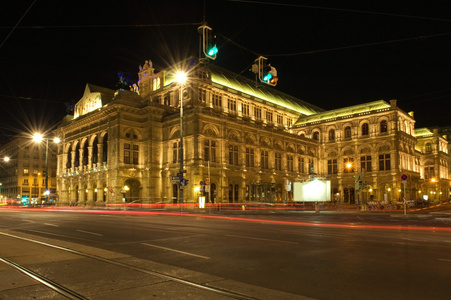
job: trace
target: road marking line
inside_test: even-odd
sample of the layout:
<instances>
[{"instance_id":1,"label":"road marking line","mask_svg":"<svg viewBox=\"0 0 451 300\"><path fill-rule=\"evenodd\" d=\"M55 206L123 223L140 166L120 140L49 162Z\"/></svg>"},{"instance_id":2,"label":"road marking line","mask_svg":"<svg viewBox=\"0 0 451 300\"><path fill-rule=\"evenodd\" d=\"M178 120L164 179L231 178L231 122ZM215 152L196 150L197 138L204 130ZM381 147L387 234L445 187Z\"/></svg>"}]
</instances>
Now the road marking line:
<instances>
[{"instance_id":1,"label":"road marking line","mask_svg":"<svg viewBox=\"0 0 451 300\"><path fill-rule=\"evenodd\" d=\"M177 250L160 246L155 245L146 243L142 243L142 245L144 245L148 246L162 249L179 253L192 256L201 258L206 259L210 259L210 257L199 255L187 252Z\"/></svg>"},{"instance_id":2,"label":"road marking line","mask_svg":"<svg viewBox=\"0 0 451 300\"><path fill-rule=\"evenodd\" d=\"M103 234L96 233L82 230L77 230L75 231L80 232L93 235L99 236L103 236Z\"/></svg>"},{"instance_id":3,"label":"road marking line","mask_svg":"<svg viewBox=\"0 0 451 300\"><path fill-rule=\"evenodd\" d=\"M451 262L451 259L439 259L437 260L442 261Z\"/></svg>"},{"instance_id":4,"label":"road marking line","mask_svg":"<svg viewBox=\"0 0 451 300\"><path fill-rule=\"evenodd\" d=\"M44 223L44 225L46 225L56 227L61 227L58 225L48 223Z\"/></svg>"},{"instance_id":5,"label":"road marking line","mask_svg":"<svg viewBox=\"0 0 451 300\"><path fill-rule=\"evenodd\" d=\"M274 242L282 243L293 244L298 244L298 242L294 242L279 240L268 239L262 238L250 237L246 236L232 235L225 235L231 237L243 238L257 240L267 241Z\"/></svg>"}]
</instances>

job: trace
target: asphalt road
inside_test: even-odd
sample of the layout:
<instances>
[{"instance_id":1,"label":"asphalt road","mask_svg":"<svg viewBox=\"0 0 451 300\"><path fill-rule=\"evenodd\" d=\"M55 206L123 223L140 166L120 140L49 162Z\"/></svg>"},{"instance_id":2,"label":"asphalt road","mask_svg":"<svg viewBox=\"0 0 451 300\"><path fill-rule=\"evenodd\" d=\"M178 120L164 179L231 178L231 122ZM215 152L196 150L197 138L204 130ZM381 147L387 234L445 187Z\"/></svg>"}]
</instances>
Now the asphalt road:
<instances>
[{"instance_id":1,"label":"asphalt road","mask_svg":"<svg viewBox=\"0 0 451 300\"><path fill-rule=\"evenodd\" d=\"M160 272L169 272L173 275L196 274L196 278L218 278L236 283L226 288L256 299L293 299L297 296L318 299L447 299L451 292L449 277L451 270L451 215L413 215L406 217L402 215L342 213L245 214L241 213L165 214L121 211L107 212L74 210L69 212L58 211L0 210L0 243L9 247L0 247L0 256L12 260L18 257L11 247L28 247L25 242L1 234L17 235L57 244L70 243L72 248L83 249L87 247L124 256L154 267ZM107 276L108 268L97 268L79 269L75 280L81 284L88 277L90 281ZM49 275L52 261L34 262L29 252L25 265ZM203 295L204 299L220 299L211 295ZM97 276L83 276L84 271ZM180 294L178 299L191 299ZM126 280L119 275L116 281ZM236 288L241 283L246 289ZM70 276L70 270L65 270L66 276ZM4 299L0 288L0 299ZM91 295L91 299L102 298ZM168 295L159 299L170 299ZM151 298L143 295L142 299Z\"/></svg>"}]
</instances>

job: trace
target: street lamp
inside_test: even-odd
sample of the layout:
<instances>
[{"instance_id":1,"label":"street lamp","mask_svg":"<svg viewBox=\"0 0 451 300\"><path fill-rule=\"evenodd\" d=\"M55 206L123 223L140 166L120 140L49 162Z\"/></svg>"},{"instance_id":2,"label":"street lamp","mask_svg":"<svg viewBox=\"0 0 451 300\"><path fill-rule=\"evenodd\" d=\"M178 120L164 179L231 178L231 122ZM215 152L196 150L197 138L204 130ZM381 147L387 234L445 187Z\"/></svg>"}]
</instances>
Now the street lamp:
<instances>
[{"instance_id":1,"label":"street lamp","mask_svg":"<svg viewBox=\"0 0 451 300\"><path fill-rule=\"evenodd\" d=\"M183 170L184 172L183 155L183 100L183 86L187 79L187 74L181 71L176 73L176 80L180 85L180 147L179 160L180 164L179 177L179 201L181 205L181 210L183 209L184 195L184 175Z\"/></svg>"},{"instance_id":2,"label":"street lamp","mask_svg":"<svg viewBox=\"0 0 451 300\"><path fill-rule=\"evenodd\" d=\"M50 193L49 189L48 188L48 154L49 140L48 138L44 138L42 134L37 133L33 135L33 140L38 143L42 142L44 139L46 142L46 160L45 158L46 164L45 184L45 193L47 197L47 204L49 203ZM60 141L61 140L57 137L56 136L53 140L54 143L59 143Z\"/></svg>"}]
</instances>

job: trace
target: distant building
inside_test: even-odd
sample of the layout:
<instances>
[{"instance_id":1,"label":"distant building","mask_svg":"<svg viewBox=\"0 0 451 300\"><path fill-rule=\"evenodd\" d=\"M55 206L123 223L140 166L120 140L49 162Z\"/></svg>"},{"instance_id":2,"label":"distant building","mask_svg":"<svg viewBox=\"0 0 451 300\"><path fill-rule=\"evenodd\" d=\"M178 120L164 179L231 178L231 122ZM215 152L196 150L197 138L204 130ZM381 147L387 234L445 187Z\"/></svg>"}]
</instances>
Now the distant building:
<instances>
[{"instance_id":1,"label":"distant building","mask_svg":"<svg viewBox=\"0 0 451 300\"><path fill-rule=\"evenodd\" d=\"M0 172L1 192L1 197L3 204L7 200L13 200L25 205L40 205L43 201L47 201L47 196L45 195L46 179L46 171L47 167L46 160L46 146L43 142L38 144L30 138L15 137L1 146L1 151L2 159ZM48 186L50 194L49 197L51 203L55 203L58 199L56 191L56 177L57 149L56 145L50 142L48 150ZM8 157L9 161L4 161L4 157Z\"/></svg>"},{"instance_id":2,"label":"distant building","mask_svg":"<svg viewBox=\"0 0 451 300\"><path fill-rule=\"evenodd\" d=\"M266 202L275 203L293 200L290 183L309 179L313 176L331 179L334 201L351 204L372 201L398 202L404 199L421 199L425 196L434 201L449 199L449 142L439 135L438 131L416 130L413 113L406 113L397 106L396 100L386 101L381 100L328 111L213 65L199 63L195 60L187 60L177 67L189 71L189 79L183 86L183 159L186 172L183 176L190 181L184 188L185 202L195 202L201 193L206 193L207 201L222 202ZM57 188L61 204L94 205L129 202L158 203L178 203L179 192L180 114L181 86L174 80L176 66L156 73L150 61L139 67L139 84L129 91L122 89L115 91L87 84L83 98L76 105L73 119L63 123L55 132L62 140L58 152ZM432 175L435 179L434 183L429 182Z\"/></svg>"}]
</instances>

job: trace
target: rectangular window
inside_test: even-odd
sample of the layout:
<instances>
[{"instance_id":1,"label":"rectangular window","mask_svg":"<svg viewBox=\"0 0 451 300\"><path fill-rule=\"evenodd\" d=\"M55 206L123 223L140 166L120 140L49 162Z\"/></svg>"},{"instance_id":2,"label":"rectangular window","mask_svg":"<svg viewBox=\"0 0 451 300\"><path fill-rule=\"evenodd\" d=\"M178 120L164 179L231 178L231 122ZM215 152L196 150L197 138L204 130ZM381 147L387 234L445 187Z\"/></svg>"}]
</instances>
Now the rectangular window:
<instances>
[{"instance_id":1,"label":"rectangular window","mask_svg":"<svg viewBox=\"0 0 451 300\"><path fill-rule=\"evenodd\" d=\"M248 116L250 115L249 106L248 104L244 104L243 102L242 107L242 112L243 116Z\"/></svg>"},{"instance_id":2,"label":"rectangular window","mask_svg":"<svg viewBox=\"0 0 451 300\"><path fill-rule=\"evenodd\" d=\"M129 164L130 162L130 151L128 150L124 150L124 162L125 164Z\"/></svg>"},{"instance_id":3,"label":"rectangular window","mask_svg":"<svg viewBox=\"0 0 451 300\"><path fill-rule=\"evenodd\" d=\"M361 156L361 172L370 172L372 171L371 156Z\"/></svg>"},{"instance_id":4,"label":"rectangular window","mask_svg":"<svg viewBox=\"0 0 451 300\"><path fill-rule=\"evenodd\" d=\"M133 153L133 164L139 164L139 152L135 151Z\"/></svg>"},{"instance_id":5,"label":"rectangular window","mask_svg":"<svg viewBox=\"0 0 451 300\"><path fill-rule=\"evenodd\" d=\"M222 106L222 96L217 94L214 94L213 97L213 106L221 108Z\"/></svg>"},{"instance_id":6,"label":"rectangular window","mask_svg":"<svg viewBox=\"0 0 451 300\"><path fill-rule=\"evenodd\" d=\"M273 113L268 111L266 111L266 121L270 123L274 122L273 121Z\"/></svg>"},{"instance_id":7,"label":"rectangular window","mask_svg":"<svg viewBox=\"0 0 451 300\"><path fill-rule=\"evenodd\" d=\"M254 167L254 149L252 148L246 148L246 166L249 167Z\"/></svg>"},{"instance_id":8,"label":"rectangular window","mask_svg":"<svg viewBox=\"0 0 451 300\"><path fill-rule=\"evenodd\" d=\"M329 175L333 174L337 174L338 173L337 160L338 159L330 159L332 160L328 160L328 173Z\"/></svg>"},{"instance_id":9,"label":"rectangular window","mask_svg":"<svg viewBox=\"0 0 451 300\"><path fill-rule=\"evenodd\" d=\"M425 169L425 173L424 175L425 179L429 179L434 177L435 175L434 167L433 166L427 167L426 165Z\"/></svg>"},{"instance_id":10,"label":"rectangular window","mask_svg":"<svg viewBox=\"0 0 451 300\"><path fill-rule=\"evenodd\" d=\"M207 97L206 94L206 90L202 89L199 89L199 101L202 102L206 102Z\"/></svg>"},{"instance_id":11,"label":"rectangular window","mask_svg":"<svg viewBox=\"0 0 451 300\"><path fill-rule=\"evenodd\" d=\"M232 165L238 165L238 145L230 145L229 148L229 164Z\"/></svg>"},{"instance_id":12,"label":"rectangular window","mask_svg":"<svg viewBox=\"0 0 451 300\"><path fill-rule=\"evenodd\" d=\"M309 173L314 173L314 161L313 159L309 159Z\"/></svg>"},{"instance_id":13,"label":"rectangular window","mask_svg":"<svg viewBox=\"0 0 451 300\"><path fill-rule=\"evenodd\" d=\"M304 159L303 157L299 157L298 162L298 169L299 173L305 173L305 168Z\"/></svg>"},{"instance_id":14,"label":"rectangular window","mask_svg":"<svg viewBox=\"0 0 451 300\"><path fill-rule=\"evenodd\" d=\"M379 170L382 171L386 171L391 169L390 164L390 154L383 154L379 155Z\"/></svg>"},{"instance_id":15,"label":"rectangular window","mask_svg":"<svg viewBox=\"0 0 451 300\"><path fill-rule=\"evenodd\" d=\"M281 153L277 153L276 151L275 156L275 170L280 171L281 171L282 167L282 162Z\"/></svg>"},{"instance_id":16,"label":"rectangular window","mask_svg":"<svg viewBox=\"0 0 451 300\"><path fill-rule=\"evenodd\" d=\"M255 107L254 108L254 116L256 120L261 120L262 116L261 108Z\"/></svg>"},{"instance_id":17,"label":"rectangular window","mask_svg":"<svg viewBox=\"0 0 451 300\"><path fill-rule=\"evenodd\" d=\"M268 151L261 151L261 168L263 169L267 169L269 168L268 161Z\"/></svg>"},{"instance_id":18,"label":"rectangular window","mask_svg":"<svg viewBox=\"0 0 451 300\"><path fill-rule=\"evenodd\" d=\"M29 184L28 179L24 179L23 182L24 185L28 185Z\"/></svg>"},{"instance_id":19,"label":"rectangular window","mask_svg":"<svg viewBox=\"0 0 451 300\"><path fill-rule=\"evenodd\" d=\"M295 171L294 170L293 155L287 155L287 171L291 172Z\"/></svg>"},{"instance_id":20,"label":"rectangular window","mask_svg":"<svg viewBox=\"0 0 451 300\"><path fill-rule=\"evenodd\" d=\"M290 127L292 126L293 122L291 118L287 118L287 126Z\"/></svg>"},{"instance_id":21,"label":"rectangular window","mask_svg":"<svg viewBox=\"0 0 451 300\"><path fill-rule=\"evenodd\" d=\"M29 169L23 169L23 175L28 175L29 173Z\"/></svg>"},{"instance_id":22,"label":"rectangular window","mask_svg":"<svg viewBox=\"0 0 451 300\"><path fill-rule=\"evenodd\" d=\"M228 108L229 112L236 112L237 108L236 100L232 99L228 99Z\"/></svg>"},{"instance_id":23,"label":"rectangular window","mask_svg":"<svg viewBox=\"0 0 451 300\"><path fill-rule=\"evenodd\" d=\"M164 100L164 105L169 106L170 106L170 94L165 94L164 97L163 102Z\"/></svg>"},{"instance_id":24,"label":"rectangular window","mask_svg":"<svg viewBox=\"0 0 451 300\"><path fill-rule=\"evenodd\" d=\"M215 143L215 141L205 140L204 143L204 159L205 161L216 162Z\"/></svg>"},{"instance_id":25,"label":"rectangular window","mask_svg":"<svg viewBox=\"0 0 451 300\"><path fill-rule=\"evenodd\" d=\"M277 115L277 124L283 126L283 116L281 115Z\"/></svg>"}]
</instances>

